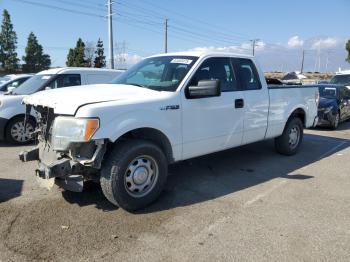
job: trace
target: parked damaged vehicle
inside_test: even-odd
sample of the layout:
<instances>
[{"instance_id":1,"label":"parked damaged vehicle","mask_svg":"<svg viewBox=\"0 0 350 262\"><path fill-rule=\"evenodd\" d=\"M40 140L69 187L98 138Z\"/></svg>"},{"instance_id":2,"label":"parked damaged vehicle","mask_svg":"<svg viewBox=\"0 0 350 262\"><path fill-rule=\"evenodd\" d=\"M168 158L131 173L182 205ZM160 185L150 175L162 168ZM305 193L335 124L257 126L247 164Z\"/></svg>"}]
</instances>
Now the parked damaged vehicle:
<instances>
[{"instance_id":1,"label":"parked damaged vehicle","mask_svg":"<svg viewBox=\"0 0 350 262\"><path fill-rule=\"evenodd\" d=\"M54 179L56 184L69 190L82 191L84 181L92 179L100 182L104 194L111 203L130 211L146 207L159 196L166 182L168 165L175 162L267 139L275 138L276 151L285 155L293 155L299 150L303 137L303 128L315 126L317 121L318 88L313 86L267 86L263 72L256 64L254 57L226 53L200 52L186 52L153 56L143 60L114 80L114 84L94 85L45 91L25 98L27 116L33 108L37 113L37 132L39 143L37 147L21 153L19 158L23 161L38 160L37 177L46 180Z\"/></svg>"},{"instance_id":2,"label":"parked damaged vehicle","mask_svg":"<svg viewBox=\"0 0 350 262\"><path fill-rule=\"evenodd\" d=\"M339 124L340 123L350 118L350 88L342 85L336 85L328 84L326 85L320 85L319 88L320 98L320 102L318 108L318 115L319 119L318 124L320 126L328 126L333 129L337 129Z\"/></svg>"}]
</instances>

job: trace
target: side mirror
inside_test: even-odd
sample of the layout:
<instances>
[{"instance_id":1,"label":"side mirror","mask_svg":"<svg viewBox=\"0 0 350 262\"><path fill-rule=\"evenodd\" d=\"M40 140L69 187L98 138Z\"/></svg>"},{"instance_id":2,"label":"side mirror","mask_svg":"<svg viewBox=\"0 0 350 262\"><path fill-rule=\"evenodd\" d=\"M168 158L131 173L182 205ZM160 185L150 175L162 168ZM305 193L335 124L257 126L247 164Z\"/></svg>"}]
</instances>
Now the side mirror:
<instances>
[{"instance_id":1,"label":"side mirror","mask_svg":"<svg viewBox=\"0 0 350 262\"><path fill-rule=\"evenodd\" d=\"M220 85L220 81L216 79L214 80L203 80L199 81L197 86L189 86L188 89L188 97L191 99L200 98L211 97L220 96L221 94Z\"/></svg>"},{"instance_id":2,"label":"side mirror","mask_svg":"<svg viewBox=\"0 0 350 262\"><path fill-rule=\"evenodd\" d=\"M49 90L53 89L49 86L48 86L43 89L45 90Z\"/></svg>"}]
</instances>

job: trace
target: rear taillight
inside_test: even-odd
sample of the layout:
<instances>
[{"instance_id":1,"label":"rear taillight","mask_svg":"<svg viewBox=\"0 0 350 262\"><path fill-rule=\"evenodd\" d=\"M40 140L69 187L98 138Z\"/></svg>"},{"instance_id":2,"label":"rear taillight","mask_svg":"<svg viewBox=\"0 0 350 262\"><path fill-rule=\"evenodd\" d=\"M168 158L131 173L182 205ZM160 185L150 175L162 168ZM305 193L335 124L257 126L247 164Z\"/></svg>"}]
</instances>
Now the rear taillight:
<instances>
[{"instance_id":1,"label":"rear taillight","mask_svg":"<svg viewBox=\"0 0 350 262\"><path fill-rule=\"evenodd\" d=\"M318 107L320 99L320 94L318 89L315 93L315 99L317 107Z\"/></svg>"}]
</instances>

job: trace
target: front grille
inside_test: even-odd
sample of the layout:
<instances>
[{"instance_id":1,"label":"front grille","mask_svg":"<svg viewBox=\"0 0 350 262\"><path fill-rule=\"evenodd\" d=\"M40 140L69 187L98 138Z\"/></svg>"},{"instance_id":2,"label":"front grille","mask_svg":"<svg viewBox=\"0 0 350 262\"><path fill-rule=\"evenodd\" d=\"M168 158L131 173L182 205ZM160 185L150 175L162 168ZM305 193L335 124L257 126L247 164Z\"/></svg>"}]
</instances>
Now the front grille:
<instances>
[{"instance_id":1,"label":"front grille","mask_svg":"<svg viewBox=\"0 0 350 262\"><path fill-rule=\"evenodd\" d=\"M34 109L37 113L37 128L36 130L38 137L39 140L52 143L51 142L52 126L55 118L56 116L53 109L47 107L38 106L34 107Z\"/></svg>"}]
</instances>

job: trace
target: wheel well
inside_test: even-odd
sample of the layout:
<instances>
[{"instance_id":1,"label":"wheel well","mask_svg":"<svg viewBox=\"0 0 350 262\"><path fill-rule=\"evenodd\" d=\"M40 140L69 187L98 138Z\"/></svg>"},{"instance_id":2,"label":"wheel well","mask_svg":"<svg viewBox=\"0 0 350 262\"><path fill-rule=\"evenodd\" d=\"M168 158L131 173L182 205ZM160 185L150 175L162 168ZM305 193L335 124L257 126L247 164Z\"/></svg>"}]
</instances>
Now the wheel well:
<instances>
[{"instance_id":1,"label":"wheel well","mask_svg":"<svg viewBox=\"0 0 350 262\"><path fill-rule=\"evenodd\" d=\"M3 132L5 133L3 134L6 139L6 131L10 122L17 118L25 117L25 114L20 114L15 116L14 116L10 119L8 120L6 124ZM29 118L36 123L36 119L31 115L29 115Z\"/></svg>"},{"instance_id":2,"label":"wheel well","mask_svg":"<svg viewBox=\"0 0 350 262\"><path fill-rule=\"evenodd\" d=\"M294 117L300 118L304 126L306 125L306 115L305 111L301 108L297 108L299 109L294 110L290 116L289 119L293 118Z\"/></svg>"},{"instance_id":3,"label":"wheel well","mask_svg":"<svg viewBox=\"0 0 350 262\"><path fill-rule=\"evenodd\" d=\"M163 151L166 156L169 163L173 163L174 161L171 143L170 142L166 135L160 131L156 129L150 128L140 128L128 132L123 135L116 140L115 143L117 143L122 140L129 139L140 139L149 140L153 142L159 146Z\"/></svg>"}]
</instances>

